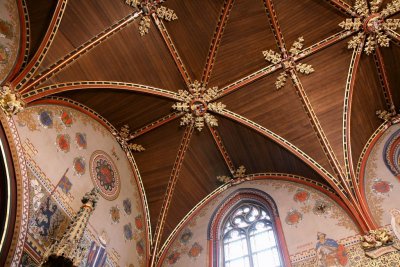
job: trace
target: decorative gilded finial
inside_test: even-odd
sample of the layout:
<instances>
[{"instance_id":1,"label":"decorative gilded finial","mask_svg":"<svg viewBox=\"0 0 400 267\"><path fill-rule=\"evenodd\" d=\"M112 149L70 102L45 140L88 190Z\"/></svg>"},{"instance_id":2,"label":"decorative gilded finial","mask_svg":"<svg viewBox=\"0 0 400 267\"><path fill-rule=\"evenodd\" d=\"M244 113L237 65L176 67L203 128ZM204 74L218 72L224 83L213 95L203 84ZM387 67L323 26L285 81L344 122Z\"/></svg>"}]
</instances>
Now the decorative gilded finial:
<instances>
[{"instance_id":1,"label":"decorative gilded finial","mask_svg":"<svg viewBox=\"0 0 400 267\"><path fill-rule=\"evenodd\" d=\"M132 7L137 11L141 13L142 17L139 23L139 32L141 36L146 35L149 31L151 24L149 16L154 13L158 18L167 21L171 21L179 19L174 10L168 8L164 6L159 6L164 0L150 0L145 1L135 0L125 0L126 4Z\"/></svg>"},{"instance_id":2,"label":"decorative gilded finial","mask_svg":"<svg viewBox=\"0 0 400 267\"><path fill-rule=\"evenodd\" d=\"M129 151L129 150L133 152L140 152L145 151L145 149L142 145L131 143L128 142L131 140L132 140L132 135L130 131L129 125L123 125L120 130L119 132L113 132L113 134L118 142L121 146L125 152Z\"/></svg>"},{"instance_id":3,"label":"decorative gilded finial","mask_svg":"<svg viewBox=\"0 0 400 267\"><path fill-rule=\"evenodd\" d=\"M21 98L20 94L14 90L9 83L2 86L0 93L0 106L3 111L9 116L14 115L23 110L25 106L25 104Z\"/></svg>"},{"instance_id":4,"label":"decorative gilded finial","mask_svg":"<svg viewBox=\"0 0 400 267\"><path fill-rule=\"evenodd\" d=\"M355 12L360 17L349 18L339 23L339 27L340 27L346 30L361 31L348 42L348 48L353 49L362 44L365 39L364 48L364 52L368 55L372 53L376 48L377 46L384 47L388 47L390 44L390 39L389 37L393 31L397 30L400 26L400 19L388 19L387 17L400 10L400 0L394 0L390 3L380 12L378 13L382 0L374 0L370 1L370 10L369 12L368 3L364 0L356 0L354 7Z\"/></svg>"},{"instance_id":5,"label":"decorative gilded finial","mask_svg":"<svg viewBox=\"0 0 400 267\"><path fill-rule=\"evenodd\" d=\"M218 88L216 87L206 89L200 82L196 81L189 86L189 91L183 90L178 90L179 98L182 100L171 105L173 109L184 113L184 115L181 119L181 125L188 125L193 123L198 131L201 131L204 127L205 122L212 127L218 126L218 121L213 115L208 112L209 110L217 112L222 112L226 106L220 102L212 102L218 95Z\"/></svg>"},{"instance_id":6,"label":"decorative gilded finial","mask_svg":"<svg viewBox=\"0 0 400 267\"><path fill-rule=\"evenodd\" d=\"M223 175L221 176L217 176L217 180L222 183L224 184L229 182L233 184L238 184L246 180L245 176L246 170L246 169L242 164L237 170L232 173L232 176L227 176Z\"/></svg>"},{"instance_id":7,"label":"decorative gilded finial","mask_svg":"<svg viewBox=\"0 0 400 267\"><path fill-rule=\"evenodd\" d=\"M98 196L99 192L97 188L93 188L92 190L84 195L81 201L83 205L81 207L70 223L66 231L59 241L57 241L50 246L45 252L43 256L43 260L41 266L79 266L87 248L81 246L81 242L88 223L89 219L95 208L99 198Z\"/></svg>"},{"instance_id":8,"label":"decorative gilded finial","mask_svg":"<svg viewBox=\"0 0 400 267\"><path fill-rule=\"evenodd\" d=\"M282 67L283 67L284 71L280 73L275 83L276 89L278 90L285 86L287 79L288 74L287 73L289 70L294 69L302 74L308 75L314 72L312 65L301 63L297 63L297 64L293 61L293 57L298 55L301 51L304 45L304 37L299 37L293 44L289 50L289 54L287 58L283 58L280 54L272 50L267 50L262 52L264 56L265 60L273 64L281 63Z\"/></svg>"}]
</instances>

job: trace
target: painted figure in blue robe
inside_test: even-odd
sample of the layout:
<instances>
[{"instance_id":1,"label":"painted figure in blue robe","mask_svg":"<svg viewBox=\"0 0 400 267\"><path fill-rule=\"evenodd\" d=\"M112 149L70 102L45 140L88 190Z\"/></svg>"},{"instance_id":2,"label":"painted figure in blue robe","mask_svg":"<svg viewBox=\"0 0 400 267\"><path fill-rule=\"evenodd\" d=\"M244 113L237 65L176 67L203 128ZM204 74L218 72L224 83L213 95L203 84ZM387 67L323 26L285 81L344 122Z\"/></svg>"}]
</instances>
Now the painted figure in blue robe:
<instances>
[{"instance_id":1,"label":"painted figure in blue robe","mask_svg":"<svg viewBox=\"0 0 400 267\"><path fill-rule=\"evenodd\" d=\"M316 245L317 259L317 267L333 267L346 266L348 260L346 251L343 245L339 244L334 240L329 238L326 238L326 234L322 233L317 233L317 239L318 241Z\"/></svg>"}]
</instances>

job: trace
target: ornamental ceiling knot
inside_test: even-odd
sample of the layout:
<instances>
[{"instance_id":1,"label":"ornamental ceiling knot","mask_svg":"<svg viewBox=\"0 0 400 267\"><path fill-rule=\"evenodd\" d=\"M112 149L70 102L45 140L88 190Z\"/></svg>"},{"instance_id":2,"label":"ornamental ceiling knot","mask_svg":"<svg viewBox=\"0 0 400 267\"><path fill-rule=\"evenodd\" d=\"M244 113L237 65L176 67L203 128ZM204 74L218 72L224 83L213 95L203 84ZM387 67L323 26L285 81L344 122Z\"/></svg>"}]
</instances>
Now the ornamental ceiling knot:
<instances>
[{"instance_id":1,"label":"ornamental ceiling knot","mask_svg":"<svg viewBox=\"0 0 400 267\"><path fill-rule=\"evenodd\" d=\"M123 125L125 126L122 126L119 132L113 132L113 134L118 142L121 146L125 152L131 151L134 152L140 152L145 151L145 148L141 145L132 143L128 143L133 139L133 136L128 125Z\"/></svg>"},{"instance_id":2,"label":"ornamental ceiling knot","mask_svg":"<svg viewBox=\"0 0 400 267\"><path fill-rule=\"evenodd\" d=\"M23 110L25 106L25 104L21 98L21 95L12 88L10 84L5 84L0 90L0 106L3 111L9 116L14 115Z\"/></svg>"},{"instance_id":3,"label":"ornamental ceiling knot","mask_svg":"<svg viewBox=\"0 0 400 267\"><path fill-rule=\"evenodd\" d=\"M246 169L242 164L237 170L232 173L232 176L227 176L223 175L221 176L217 176L217 180L220 182L226 184L224 183L232 182L233 184L237 184L242 182L245 180L246 170Z\"/></svg>"},{"instance_id":4,"label":"ornamental ceiling knot","mask_svg":"<svg viewBox=\"0 0 400 267\"><path fill-rule=\"evenodd\" d=\"M370 8L368 5L367 1L361 0L356 0L354 8L357 17L349 18L341 22L339 25L342 29L358 32L348 43L348 48L353 49L365 42L364 52L368 55L374 51L378 45L381 47L388 47L390 42L389 36L396 34L395 32L400 26L400 19L389 19L388 17L400 10L400 0L395 0L387 4L387 6L379 12L380 6L382 4L383 0L373 0L369 2Z\"/></svg>"},{"instance_id":5,"label":"ornamental ceiling knot","mask_svg":"<svg viewBox=\"0 0 400 267\"><path fill-rule=\"evenodd\" d=\"M158 18L167 21L171 21L179 19L174 10L168 8L164 6L158 6L166 0L125 0L126 4L134 8L136 11L141 13L141 20L139 24L139 32L141 36L143 36L148 33L151 26L150 19L149 15L155 14Z\"/></svg>"},{"instance_id":6,"label":"ornamental ceiling knot","mask_svg":"<svg viewBox=\"0 0 400 267\"><path fill-rule=\"evenodd\" d=\"M293 44L290 49L287 57L282 57L281 54L272 50L267 50L262 52L265 58L265 60L273 64L277 64L279 63L283 66L284 71L280 73L275 83L276 89L278 90L285 86L287 80L288 72L293 69L303 74L308 75L314 72L313 66L309 64L299 63L294 63L293 57L299 55L304 45L304 37L299 37Z\"/></svg>"},{"instance_id":7,"label":"ornamental ceiling knot","mask_svg":"<svg viewBox=\"0 0 400 267\"><path fill-rule=\"evenodd\" d=\"M200 132L204 127L205 123L212 127L218 126L218 121L215 116L209 113L209 111L222 112L226 106L220 102L212 102L218 95L218 88L214 87L207 89L198 81L194 81L194 83L189 86L189 90L179 90L178 93L180 101L173 104L172 107L173 109L181 112L184 114L181 120L180 125L187 125L194 124L195 128Z\"/></svg>"}]
</instances>

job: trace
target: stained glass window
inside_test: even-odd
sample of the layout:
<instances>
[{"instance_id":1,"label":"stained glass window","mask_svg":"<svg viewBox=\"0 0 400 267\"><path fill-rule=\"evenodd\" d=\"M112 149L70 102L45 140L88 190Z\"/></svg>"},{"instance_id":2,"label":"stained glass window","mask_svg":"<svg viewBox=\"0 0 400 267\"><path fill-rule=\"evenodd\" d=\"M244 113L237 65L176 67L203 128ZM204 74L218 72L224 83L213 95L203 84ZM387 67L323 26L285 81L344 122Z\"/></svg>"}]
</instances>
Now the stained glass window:
<instances>
[{"instance_id":1,"label":"stained glass window","mask_svg":"<svg viewBox=\"0 0 400 267\"><path fill-rule=\"evenodd\" d=\"M222 233L222 258L224 267L278 267L283 266L274 230L274 226L269 214L264 208L259 205L251 203L243 203L233 210L225 220Z\"/></svg>"}]
</instances>

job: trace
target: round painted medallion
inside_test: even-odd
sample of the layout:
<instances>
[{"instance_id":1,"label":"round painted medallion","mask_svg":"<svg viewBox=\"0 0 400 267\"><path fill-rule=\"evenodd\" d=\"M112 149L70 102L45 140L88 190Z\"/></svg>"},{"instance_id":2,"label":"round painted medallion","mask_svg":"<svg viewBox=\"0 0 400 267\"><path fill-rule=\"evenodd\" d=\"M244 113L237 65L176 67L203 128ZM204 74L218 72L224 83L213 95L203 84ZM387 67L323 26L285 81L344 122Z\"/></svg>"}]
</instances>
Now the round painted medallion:
<instances>
[{"instance_id":1,"label":"round painted medallion","mask_svg":"<svg viewBox=\"0 0 400 267\"><path fill-rule=\"evenodd\" d=\"M70 127L73 123L72 115L68 112L66 111L62 111L62 114L61 112L60 118L62 122L66 127Z\"/></svg>"},{"instance_id":2,"label":"round painted medallion","mask_svg":"<svg viewBox=\"0 0 400 267\"><path fill-rule=\"evenodd\" d=\"M110 157L107 153L103 151L97 150L92 154L90 162L90 170L91 178L95 186L100 190L100 194L107 200L113 200L117 198L120 190L120 180L118 172L116 167L114 163Z\"/></svg>"},{"instance_id":3,"label":"round painted medallion","mask_svg":"<svg viewBox=\"0 0 400 267\"><path fill-rule=\"evenodd\" d=\"M53 125L53 121L52 116L53 116L51 112L46 110L40 110L38 116L39 116L39 120L41 124L44 128L51 128Z\"/></svg>"},{"instance_id":4,"label":"round painted medallion","mask_svg":"<svg viewBox=\"0 0 400 267\"><path fill-rule=\"evenodd\" d=\"M75 171L76 174L80 176L84 175L86 169L86 165L85 161L83 157L76 157L73 162L73 167Z\"/></svg>"}]
</instances>

